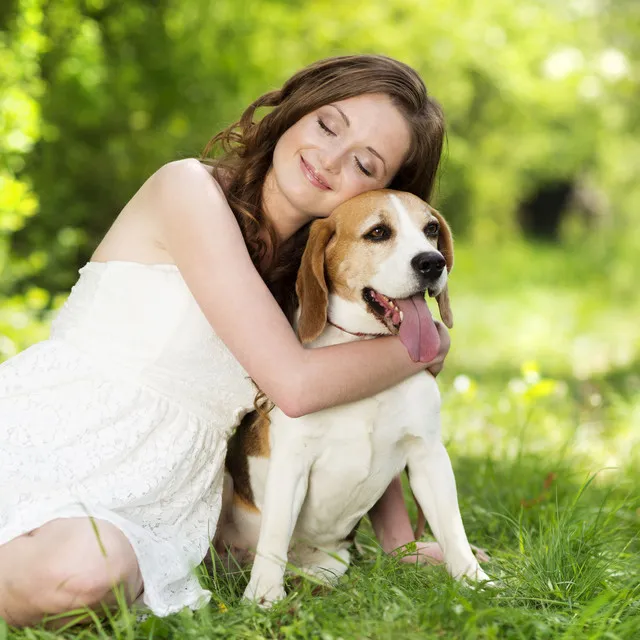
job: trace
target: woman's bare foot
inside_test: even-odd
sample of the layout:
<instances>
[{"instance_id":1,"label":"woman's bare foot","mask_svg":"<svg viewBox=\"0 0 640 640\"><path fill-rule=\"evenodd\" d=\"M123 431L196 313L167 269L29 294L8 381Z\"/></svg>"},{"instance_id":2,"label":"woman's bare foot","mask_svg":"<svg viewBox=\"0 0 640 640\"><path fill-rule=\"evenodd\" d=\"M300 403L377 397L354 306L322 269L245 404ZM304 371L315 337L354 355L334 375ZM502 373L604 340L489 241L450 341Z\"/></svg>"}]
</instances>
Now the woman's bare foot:
<instances>
[{"instance_id":1,"label":"woman's bare foot","mask_svg":"<svg viewBox=\"0 0 640 640\"><path fill-rule=\"evenodd\" d=\"M436 565L444 563L444 558L442 550L437 542L416 541L414 542L410 542L395 549L389 554L397 556L400 562L413 563L417 562ZM486 562L490 561L490 557L485 550L474 545L470 545L476 556L479 562Z\"/></svg>"}]
</instances>

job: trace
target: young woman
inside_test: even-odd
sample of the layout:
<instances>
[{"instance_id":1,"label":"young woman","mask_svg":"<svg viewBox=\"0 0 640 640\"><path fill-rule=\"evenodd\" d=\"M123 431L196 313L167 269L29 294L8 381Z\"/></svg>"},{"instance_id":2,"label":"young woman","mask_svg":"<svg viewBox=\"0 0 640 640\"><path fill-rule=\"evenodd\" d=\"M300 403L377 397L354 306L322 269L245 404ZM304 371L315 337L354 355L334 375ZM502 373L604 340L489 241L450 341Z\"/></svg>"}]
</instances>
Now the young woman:
<instances>
[{"instance_id":1,"label":"young woman","mask_svg":"<svg viewBox=\"0 0 640 640\"><path fill-rule=\"evenodd\" d=\"M409 66L382 56L346 56L319 61L294 75L281 89L262 96L246 110L240 121L212 140L226 151L220 159L206 164L194 159L172 162L153 174L124 208L93 255L53 324L50 339L35 345L0 366L0 617L15 625L26 625L82 605L93 607L113 603L112 585L122 585L129 600L140 597L158 616L206 603L208 596L192 573L207 551L219 516L226 440L242 415L253 408L257 387L289 416L298 416L374 394L429 366L438 369L448 349L448 336L441 326L441 350L434 363L413 363L398 338L389 337L305 351L291 327L295 276L310 221L329 215L336 206L361 192L389 186L429 198L440 157L444 127L440 107L429 97L419 76ZM387 551L413 539L398 480L371 513L375 530ZM257 107L272 108L259 122L253 120ZM438 556L438 548L423 547L426 553Z\"/></svg>"}]
</instances>

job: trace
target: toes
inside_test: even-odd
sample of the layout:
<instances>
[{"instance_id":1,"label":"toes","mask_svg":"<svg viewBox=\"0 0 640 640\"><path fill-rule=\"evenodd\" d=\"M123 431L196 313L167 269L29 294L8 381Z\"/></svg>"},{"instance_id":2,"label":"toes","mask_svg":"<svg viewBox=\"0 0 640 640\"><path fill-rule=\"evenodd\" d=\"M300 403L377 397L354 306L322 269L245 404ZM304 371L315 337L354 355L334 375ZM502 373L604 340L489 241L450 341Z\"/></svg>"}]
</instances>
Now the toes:
<instances>
[{"instance_id":1,"label":"toes","mask_svg":"<svg viewBox=\"0 0 640 640\"><path fill-rule=\"evenodd\" d=\"M397 549L393 553L398 555L400 561L410 563L420 562L427 564L442 564L444 561L444 556L441 548L437 542L416 542ZM415 544L415 552L412 545ZM408 552L410 547L411 554Z\"/></svg>"},{"instance_id":2,"label":"toes","mask_svg":"<svg viewBox=\"0 0 640 640\"><path fill-rule=\"evenodd\" d=\"M479 547L474 545L470 545L471 549L474 551L475 555L479 562L487 562L491 561L491 557L488 554L485 549Z\"/></svg>"}]
</instances>

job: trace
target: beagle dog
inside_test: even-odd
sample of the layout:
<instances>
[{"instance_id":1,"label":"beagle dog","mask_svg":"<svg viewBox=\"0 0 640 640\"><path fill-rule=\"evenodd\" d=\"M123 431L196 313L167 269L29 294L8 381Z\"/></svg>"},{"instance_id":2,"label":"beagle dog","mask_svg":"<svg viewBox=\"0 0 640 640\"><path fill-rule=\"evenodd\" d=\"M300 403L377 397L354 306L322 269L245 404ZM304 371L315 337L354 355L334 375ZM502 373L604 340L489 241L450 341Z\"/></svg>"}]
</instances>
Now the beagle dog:
<instances>
[{"instance_id":1,"label":"beagle dog","mask_svg":"<svg viewBox=\"0 0 640 640\"><path fill-rule=\"evenodd\" d=\"M284 597L284 574L287 562L330 585L347 570L353 530L398 473L407 467L412 491L444 553L446 567L453 577L488 581L468 543L459 510L451 463L441 440L440 397L434 376L424 371L370 398L291 419L275 407L268 417L253 413L246 417L230 441L226 467L233 481L233 493L224 496L229 508L219 525L215 543L216 549L253 550L256 556L244 597L265 606ZM438 353L438 335L425 300L426 293L436 298L441 318L448 327L453 326L446 281L454 260L450 227L439 213L413 194L388 190L364 193L338 207L329 218L313 222L295 287L300 301L295 324L300 339L309 349L391 334L399 335L413 360L429 361Z\"/></svg>"}]
</instances>

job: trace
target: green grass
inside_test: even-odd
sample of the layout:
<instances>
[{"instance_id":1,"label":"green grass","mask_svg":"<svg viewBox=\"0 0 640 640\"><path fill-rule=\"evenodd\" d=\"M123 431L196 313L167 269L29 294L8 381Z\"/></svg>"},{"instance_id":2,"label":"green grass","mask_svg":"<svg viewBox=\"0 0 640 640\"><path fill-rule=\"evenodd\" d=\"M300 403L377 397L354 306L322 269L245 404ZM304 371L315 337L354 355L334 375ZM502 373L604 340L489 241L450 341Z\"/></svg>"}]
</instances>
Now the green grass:
<instances>
[{"instance_id":1,"label":"green grass","mask_svg":"<svg viewBox=\"0 0 640 640\"><path fill-rule=\"evenodd\" d=\"M335 590L317 594L312 583L293 584L287 599L268 612L240 602L248 576L202 575L202 581L214 592L211 605L196 613L186 611L167 619L139 619L124 610L109 620L57 634L72 638L314 638L322 639L505 638L596 639L640 638L640 501L637 470L640 466L640 330L640 299L628 274L633 252L612 260L606 246L556 249L515 245L488 249L460 247L450 289L456 323L451 354L441 378L445 435L456 475L462 514L470 541L487 549L493 558L485 570L499 582L496 588L480 591L452 581L440 567L407 566L380 553L367 522L358 533L364 550ZM10 631L0 623L0 640L57 638L45 630Z\"/></svg>"}]
</instances>

